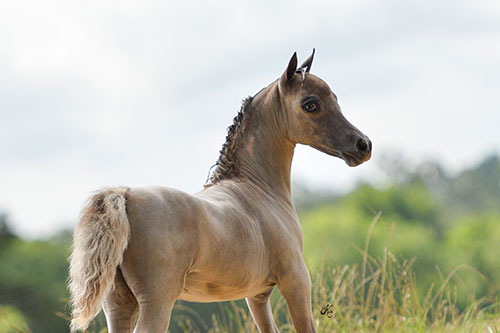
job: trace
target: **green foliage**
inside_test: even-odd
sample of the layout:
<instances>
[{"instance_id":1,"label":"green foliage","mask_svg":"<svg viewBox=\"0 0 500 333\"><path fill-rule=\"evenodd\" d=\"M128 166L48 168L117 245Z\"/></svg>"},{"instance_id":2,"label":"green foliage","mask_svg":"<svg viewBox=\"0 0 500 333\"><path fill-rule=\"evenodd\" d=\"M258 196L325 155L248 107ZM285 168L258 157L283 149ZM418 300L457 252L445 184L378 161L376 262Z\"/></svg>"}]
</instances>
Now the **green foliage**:
<instances>
[{"instance_id":1,"label":"green foliage","mask_svg":"<svg viewBox=\"0 0 500 333\"><path fill-rule=\"evenodd\" d=\"M485 213L480 215L471 215L465 216L457 220L449 230L440 252L440 264L443 269L447 269L465 263L479 271L483 277L481 279L476 276L467 276L463 277L462 284L466 286L478 296L499 293L500 287L500 214L492 213Z\"/></svg>"},{"instance_id":2,"label":"green foliage","mask_svg":"<svg viewBox=\"0 0 500 333\"><path fill-rule=\"evenodd\" d=\"M387 215L383 214L382 227L378 228L372 235L371 247L372 253L381 253L387 245L394 251L398 251L409 257L418 256L422 263L427 263L434 254L433 249L438 228L438 222L429 223L424 218L433 217L436 222L439 215L435 204L430 203L430 197L420 184L408 187L407 193L401 189L378 190L367 185L362 186L335 204L325 205L300 214L304 233L304 250L306 258L312 267L319 267L325 261L330 264L336 263L340 265L360 262L360 257L355 247L359 247L364 243L367 224L374 216L375 211L382 212L386 210L392 212ZM414 202L418 202L419 206L414 206Z\"/></svg>"},{"instance_id":3,"label":"green foliage","mask_svg":"<svg viewBox=\"0 0 500 333\"><path fill-rule=\"evenodd\" d=\"M440 202L430 194L421 181L414 181L410 183L398 185L383 189L377 189L368 185L364 185L359 187L340 201L339 206L345 206L364 212L364 217L369 219L373 215L375 211L382 211L387 221L394 221L429 226L438 237L442 229L442 208Z\"/></svg>"},{"instance_id":4,"label":"green foliage","mask_svg":"<svg viewBox=\"0 0 500 333\"><path fill-rule=\"evenodd\" d=\"M0 305L0 332L5 333L24 332L28 332L30 331L25 318L23 314L16 308L12 306L8 305Z\"/></svg>"},{"instance_id":5,"label":"green foliage","mask_svg":"<svg viewBox=\"0 0 500 333\"><path fill-rule=\"evenodd\" d=\"M10 246L11 241L12 241L17 238L16 237L12 232L9 227L7 223L7 215L5 214L0 214L0 256L3 252L3 250Z\"/></svg>"},{"instance_id":6,"label":"green foliage","mask_svg":"<svg viewBox=\"0 0 500 333\"><path fill-rule=\"evenodd\" d=\"M62 318L57 316L56 312L65 313L67 294L65 286L67 271L67 258L69 254L68 242L39 241L27 242L16 237L0 253L1 262L0 269L0 295L2 295L2 302L13 305L23 313L28 320L29 327L36 332L67 332L67 322Z\"/></svg>"}]
</instances>

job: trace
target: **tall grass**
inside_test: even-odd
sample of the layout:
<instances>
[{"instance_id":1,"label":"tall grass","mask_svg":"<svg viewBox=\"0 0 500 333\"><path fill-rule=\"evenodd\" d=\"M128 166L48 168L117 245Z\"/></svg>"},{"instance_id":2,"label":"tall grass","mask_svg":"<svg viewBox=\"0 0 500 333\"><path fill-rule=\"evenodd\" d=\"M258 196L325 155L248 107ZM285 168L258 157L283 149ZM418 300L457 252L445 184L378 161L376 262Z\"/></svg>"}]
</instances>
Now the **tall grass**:
<instances>
[{"instance_id":1,"label":"tall grass","mask_svg":"<svg viewBox=\"0 0 500 333\"><path fill-rule=\"evenodd\" d=\"M374 257L368 253L371 233L380 217L379 213L373 220L368 230L364 248L358 249L362 257L361 265L327 267L326 263L319 271L312 272L313 287L312 292L313 314L318 332L426 332L430 331L449 332L500 332L500 300L481 299L476 301L471 295L467 308L461 308L456 304L460 291L451 282L460 270L473 269L464 265L456 268L444 277L438 270L439 283L432 284L424 295L418 291L418 281L411 268L416 259L405 259L399 257L386 248L380 257ZM223 303L224 311L212 316L212 323L202 323L193 317L173 318L175 322L187 332L258 332L246 307L235 302ZM294 332L292 322L284 299L276 288L271 298L274 317L281 332Z\"/></svg>"}]
</instances>

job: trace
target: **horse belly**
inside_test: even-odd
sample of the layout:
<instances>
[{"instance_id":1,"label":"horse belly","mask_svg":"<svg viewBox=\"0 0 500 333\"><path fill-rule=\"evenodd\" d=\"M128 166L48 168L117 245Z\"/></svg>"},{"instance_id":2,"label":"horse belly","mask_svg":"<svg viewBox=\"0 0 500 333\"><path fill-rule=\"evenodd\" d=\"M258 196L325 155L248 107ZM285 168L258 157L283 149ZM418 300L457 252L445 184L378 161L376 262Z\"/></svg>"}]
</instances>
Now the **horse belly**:
<instances>
[{"instance_id":1,"label":"horse belly","mask_svg":"<svg viewBox=\"0 0 500 333\"><path fill-rule=\"evenodd\" d=\"M229 272L226 272L225 276L209 279L205 278L201 278L201 274L195 273L189 273L186 277L184 287L179 299L197 302L209 302L233 300L240 299L262 293L269 289L274 284L266 278L250 281L247 279L240 279L239 276L228 276Z\"/></svg>"}]
</instances>

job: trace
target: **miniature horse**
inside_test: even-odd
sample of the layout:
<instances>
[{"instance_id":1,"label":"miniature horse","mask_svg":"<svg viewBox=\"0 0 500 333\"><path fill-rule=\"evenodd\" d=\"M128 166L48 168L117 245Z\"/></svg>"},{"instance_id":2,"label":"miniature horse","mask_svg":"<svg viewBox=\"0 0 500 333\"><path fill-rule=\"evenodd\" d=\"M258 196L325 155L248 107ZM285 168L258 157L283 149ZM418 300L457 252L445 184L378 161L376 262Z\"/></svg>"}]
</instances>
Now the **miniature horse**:
<instances>
[{"instance_id":1,"label":"miniature horse","mask_svg":"<svg viewBox=\"0 0 500 333\"><path fill-rule=\"evenodd\" d=\"M171 311L177 299L196 302L224 301L245 298L258 329L262 332L279 332L271 312L269 297L275 285L286 300L296 332L315 332L311 307L311 279L303 258L303 235L291 197L290 172L294 148L297 143L308 145L328 154L341 158L350 166L356 166L370 159L372 146L369 138L347 121L342 114L335 95L323 80L310 73L314 53L298 68L295 52L281 77L254 96L247 98L229 131L214 172L205 188L193 195L175 189L163 187L133 188L110 188L99 191L88 202L74 231L73 250L70 260L70 286L72 311L72 330L84 330L103 306L109 332L147 332L167 332Z\"/></svg>"}]
</instances>

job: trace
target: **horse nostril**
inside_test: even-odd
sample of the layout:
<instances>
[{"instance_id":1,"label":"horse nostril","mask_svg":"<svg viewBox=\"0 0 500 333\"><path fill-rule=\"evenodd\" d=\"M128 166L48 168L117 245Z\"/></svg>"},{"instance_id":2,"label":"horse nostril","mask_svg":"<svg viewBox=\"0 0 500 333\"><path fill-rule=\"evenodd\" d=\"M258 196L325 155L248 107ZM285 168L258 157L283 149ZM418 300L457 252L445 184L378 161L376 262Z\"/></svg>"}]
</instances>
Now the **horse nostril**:
<instances>
[{"instance_id":1,"label":"horse nostril","mask_svg":"<svg viewBox=\"0 0 500 333\"><path fill-rule=\"evenodd\" d=\"M371 151L371 142L368 140L363 139L359 139L356 144L356 147L359 152L364 153Z\"/></svg>"}]
</instances>

